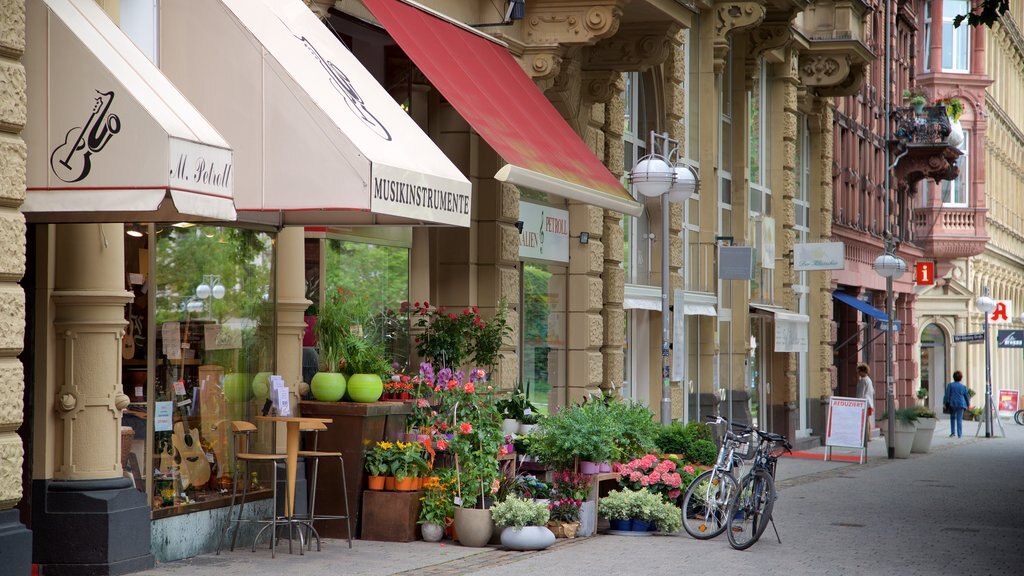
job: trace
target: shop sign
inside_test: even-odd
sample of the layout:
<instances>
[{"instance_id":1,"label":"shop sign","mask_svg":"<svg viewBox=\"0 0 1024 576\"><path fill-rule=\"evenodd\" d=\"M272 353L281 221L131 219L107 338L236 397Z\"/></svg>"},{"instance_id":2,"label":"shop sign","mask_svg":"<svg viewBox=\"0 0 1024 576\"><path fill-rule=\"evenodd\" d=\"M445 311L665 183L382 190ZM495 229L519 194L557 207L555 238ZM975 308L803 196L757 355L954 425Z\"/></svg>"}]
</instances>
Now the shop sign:
<instances>
[{"instance_id":1,"label":"shop sign","mask_svg":"<svg viewBox=\"0 0 1024 576\"><path fill-rule=\"evenodd\" d=\"M808 326L806 322L784 320L776 316L775 327L775 344L774 348L776 352L804 352L808 351Z\"/></svg>"},{"instance_id":2,"label":"shop sign","mask_svg":"<svg viewBox=\"0 0 1024 576\"><path fill-rule=\"evenodd\" d=\"M520 201L520 218L524 224L520 236L519 257L524 258L562 262L569 262L569 215L568 211L537 204Z\"/></svg>"},{"instance_id":3,"label":"shop sign","mask_svg":"<svg viewBox=\"0 0 1024 576\"><path fill-rule=\"evenodd\" d=\"M995 300L996 307L992 313L990 314L988 319L990 323L997 324L1001 324L1010 323L1014 321L1012 301L1006 300Z\"/></svg>"},{"instance_id":4,"label":"shop sign","mask_svg":"<svg viewBox=\"0 0 1024 576\"><path fill-rule=\"evenodd\" d=\"M1012 390L1000 389L998 393L998 410L1001 412L1014 412L1018 409L1019 391L1017 390Z\"/></svg>"},{"instance_id":5,"label":"shop sign","mask_svg":"<svg viewBox=\"0 0 1024 576\"><path fill-rule=\"evenodd\" d=\"M1017 329L1013 330L999 330L997 336L997 348L1007 348L1024 349L1024 330Z\"/></svg>"},{"instance_id":6,"label":"shop sign","mask_svg":"<svg viewBox=\"0 0 1024 576\"><path fill-rule=\"evenodd\" d=\"M841 270L845 267L844 242L826 242L824 243L806 243L794 245L794 270L799 271L826 270Z\"/></svg>"},{"instance_id":7,"label":"shop sign","mask_svg":"<svg viewBox=\"0 0 1024 576\"><path fill-rule=\"evenodd\" d=\"M763 216L761 223L761 267L765 269L775 269L776 247L775 238L776 234L775 219L768 216Z\"/></svg>"}]
</instances>

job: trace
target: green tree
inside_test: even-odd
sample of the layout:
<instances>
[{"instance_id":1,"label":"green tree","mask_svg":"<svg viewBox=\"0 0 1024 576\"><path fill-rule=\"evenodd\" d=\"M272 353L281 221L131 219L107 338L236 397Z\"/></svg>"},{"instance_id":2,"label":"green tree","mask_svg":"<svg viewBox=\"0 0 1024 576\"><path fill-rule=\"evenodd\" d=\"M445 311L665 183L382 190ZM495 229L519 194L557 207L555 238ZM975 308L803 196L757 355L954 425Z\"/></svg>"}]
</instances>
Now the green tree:
<instances>
[{"instance_id":1,"label":"green tree","mask_svg":"<svg viewBox=\"0 0 1024 576\"><path fill-rule=\"evenodd\" d=\"M1009 0L983 0L979 4L975 5L969 13L956 16L953 20L954 27L959 27L965 20L969 26L975 27L980 25L984 25L990 27L1004 15L1009 9Z\"/></svg>"}]
</instances>

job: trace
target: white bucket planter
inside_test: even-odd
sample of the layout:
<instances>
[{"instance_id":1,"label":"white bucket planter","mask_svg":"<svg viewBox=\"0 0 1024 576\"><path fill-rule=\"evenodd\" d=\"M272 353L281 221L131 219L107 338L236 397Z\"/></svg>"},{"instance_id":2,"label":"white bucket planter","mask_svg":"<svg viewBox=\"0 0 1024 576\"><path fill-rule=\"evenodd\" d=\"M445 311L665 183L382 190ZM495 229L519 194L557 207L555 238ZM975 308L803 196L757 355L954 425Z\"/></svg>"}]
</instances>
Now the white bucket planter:
<instances>
[{"instance_id":1,"label":"white bucket planter","mask_svg":"<svg viewBox=\"0 0 1024 576\"><path fill-rule=\"evenodd\" d=\"M518 420L506 418L507 419L503 419L502 426L502 431L505 436L516 434L519 430L520 424Z\"/></svg>"},{"instance_id":2,"label":"white bucket planter","mask_svg":"<svg viewBox=\"0 0 1024 576\"><path fill-rule=\"evenodd\" d=\"M528 550L541 550L553 545L556 539L554 533L545 526L526 526L520 529L509 527L504 528L501 534L501 544L509 549L525 551Z\"/></svg>"},{"instance_id":3,"label":"white bucket planter","mask_svg":"<svg viewBox=\"0 0 1024 576\"><path fill-rule=\"evenodd\" d=\"M895 422L895 437L891 445L894 447L894 456L897 458L909 458L913 444L916 431L916 426L912 424L906 424L899 422Z\"/></svg>"},{"instance_id":4,"label":"white bucket planter","mask_svg":"<svg viewBox=\"0 0 1024 576\"><path fill-rule=\"evenodd\" d=\"M592 536L596 533L597 523L597 507L595 501L589 500L582 503L580 513L580 526L577 533L577 537L587 537Z\"/></svg>"},{"instance_id":5,"label":"white bucket planter","mask_svg":"<svg viewBox=\"0 0 1024 576\"><path fill-rule=\"evenodd\" d=\"M937 421L935 418L919 418L916 422L916 431L912 445L911 453L928 453L929 451Z\"/></svg>"},{"instance_id":6,"label":"white bucket planter","mask_svg":"<svg viewBox=\"0 0 1024 576\"><path fill-rule=\"evenodd\" d=\"M950 118L950 124L951 130L949 135L947 138L947 144L956 148L960 148L966 138L962 127L959 121L954 121Z\"/></svg>"},{"instance_id":7,"label":"white bucket planter","mask_svg":"<svg viewBox=\"0 0 1024 576\"><path fill-rule=\"evenodd\" d=\"M533 424L524 424L520 423L518 427L518 434L523 435L529 434L535 429L537 425Z\"/></svg>"}]
</instances>

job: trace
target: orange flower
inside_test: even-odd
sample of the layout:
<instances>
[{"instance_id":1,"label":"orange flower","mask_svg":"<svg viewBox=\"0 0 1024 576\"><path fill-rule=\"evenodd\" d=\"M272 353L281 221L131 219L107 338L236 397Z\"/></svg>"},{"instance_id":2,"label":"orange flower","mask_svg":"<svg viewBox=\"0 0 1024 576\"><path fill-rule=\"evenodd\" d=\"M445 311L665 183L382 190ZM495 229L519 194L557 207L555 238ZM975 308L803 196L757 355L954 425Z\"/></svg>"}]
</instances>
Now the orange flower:
<instances>
[{"instance_id":1,"label":"orange flower","mask_svg":"<svg viewBox=\"0 0 1024 576\"><path fill-rule=\"evenodd\" d=\"M460 431L464 434L470 434L472 431L472 425L468 422L464 422L460 424Z\"/></svg>"}]
</instances>

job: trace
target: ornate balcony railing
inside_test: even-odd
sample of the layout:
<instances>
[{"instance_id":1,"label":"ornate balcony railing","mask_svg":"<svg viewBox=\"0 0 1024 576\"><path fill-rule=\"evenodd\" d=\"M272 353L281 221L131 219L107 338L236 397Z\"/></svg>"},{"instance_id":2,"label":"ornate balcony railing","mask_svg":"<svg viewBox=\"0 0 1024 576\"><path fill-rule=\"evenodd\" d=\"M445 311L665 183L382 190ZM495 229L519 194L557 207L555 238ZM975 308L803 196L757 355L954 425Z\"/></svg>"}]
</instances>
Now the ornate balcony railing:
<instances>
[{"instance_id":1,"label":"ornate balcony railing","mask_svg":"<svg viewBox=\"0 0 1024 576\"><path fill-rule=\"evenodd\" d=\"M894 135L895 139L905 145L944 145L949 137L951 131L951 127L946 108L943 104L934 106L925 106L921 112L917 112L911 107L904 107L896 108L893 113L896 124Z\"/></svg>"},{"instance_id":2,"label":"ornate balcony railing","mask_svg":"<svg viewBox=\"0 0 1024 576\"><path fill-rule=\"evenodd\" d=\"M919 111L909 107L896 108L893 112L895 127L893 138L889 143L895 166L893 175L897 186L910 194L914 194L916 182L926 178L939 182L943 180L953 180L960 174L956 161L961 155L961 151L947 141L952 130L945 106L925 106Z\"/></svg>"}]
</instances>

